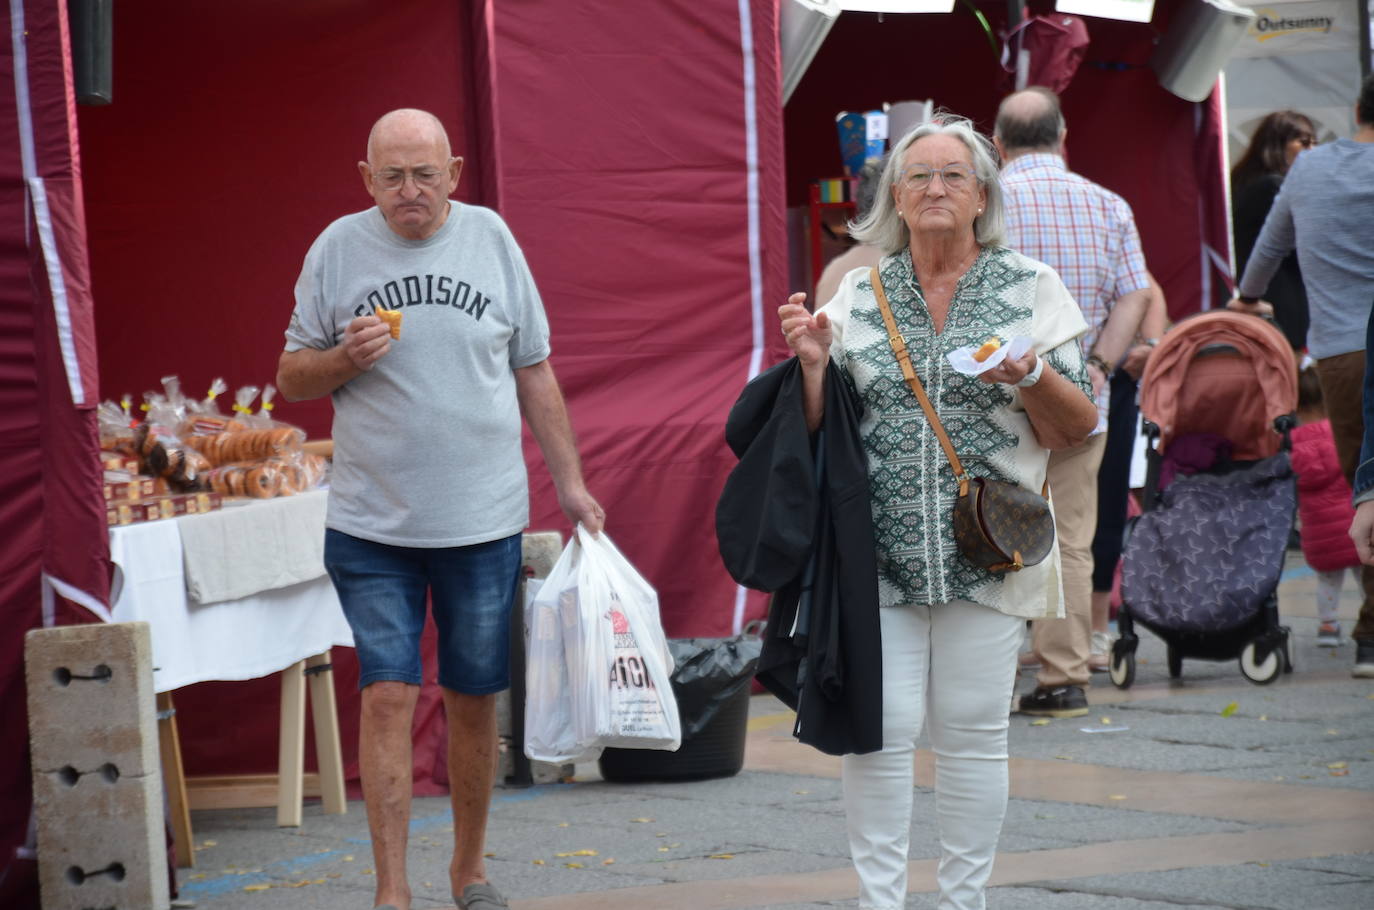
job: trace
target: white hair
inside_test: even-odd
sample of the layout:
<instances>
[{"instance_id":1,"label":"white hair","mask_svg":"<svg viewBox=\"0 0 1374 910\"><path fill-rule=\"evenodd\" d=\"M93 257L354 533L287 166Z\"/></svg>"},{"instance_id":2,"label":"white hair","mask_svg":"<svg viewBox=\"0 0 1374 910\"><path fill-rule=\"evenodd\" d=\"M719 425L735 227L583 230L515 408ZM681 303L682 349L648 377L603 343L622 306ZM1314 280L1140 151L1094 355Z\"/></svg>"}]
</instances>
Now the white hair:
<instances>
[{"instance_id":1,"label":"white hair","mask_svg":"<svg viewBox=\"0 0 1374 910\"><path fill-rule=\"evenodd\" d=\"M995 150L988 139L976 131L970 119L938 112L933 119L910 130L891 149L880 183L881 189L868 213L849 225L850 234L858 241L876 246L888 255L909 247L910 230L897 211L890 187L897 185L901 177L905 152L919 139L933 135L951 135L963 142L970 152L976 179L986 192L986 203L983 213L974 219L975 238L982 246L1002 246L1005 242L1005 218Z\"/></svg>"}]
</instances>

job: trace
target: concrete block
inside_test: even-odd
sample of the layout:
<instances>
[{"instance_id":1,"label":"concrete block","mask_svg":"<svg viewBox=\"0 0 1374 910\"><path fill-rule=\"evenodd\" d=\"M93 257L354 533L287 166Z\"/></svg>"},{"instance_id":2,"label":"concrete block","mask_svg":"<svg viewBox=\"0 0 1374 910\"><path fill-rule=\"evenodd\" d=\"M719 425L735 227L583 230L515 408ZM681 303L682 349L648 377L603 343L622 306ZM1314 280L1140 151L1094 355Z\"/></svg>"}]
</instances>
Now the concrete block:
<instances>
[{"instance_id":1,"label":"concrete block","mask_svg":"<svg viewBox=\"0 0 1374 910\"><path fill-rule=\"evenodd\" d=\"M40 886L44 910L167 910L169 899L161 777L157 774L135 777L96 773L75 778L58 772L35 772L33 777Z\"/></svg>"},{"instance_id":2,"label":"concrete block","mask_svg":"<svg viewBox=\"0 0 1374 910\"><path fill-rule=\"evenodd\" d=\"M546 578L562 551L565 543L558 531L531 531L524 534L522 538L522 552L523 564L533 570L534 578Z\"/></svg>"},{"instance_id":3,"label":"concrete block","mask_svg":"<svg viewBox=\"0 0 1374 910\"><path fill-rule=\"evenodd\" d=\"M159 774L151 641L147 622L68 626L31 630L25 636L25 667L33 768L38 772L56 772L66 767L85 775L113 762L125 778Z\"/></svg>"}]
</instances>

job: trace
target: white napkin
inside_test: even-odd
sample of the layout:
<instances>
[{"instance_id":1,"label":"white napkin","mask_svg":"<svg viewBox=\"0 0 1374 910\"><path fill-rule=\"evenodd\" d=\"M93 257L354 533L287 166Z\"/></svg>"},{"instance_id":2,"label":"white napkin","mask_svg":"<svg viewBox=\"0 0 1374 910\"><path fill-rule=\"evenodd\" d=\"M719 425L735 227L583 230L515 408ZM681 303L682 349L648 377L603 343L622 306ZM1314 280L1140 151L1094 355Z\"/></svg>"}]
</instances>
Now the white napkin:
<instances>
[{"instance_id":1,"label":"white napkin","mask_svg":"<svg viewBox=\"0 0 1374 910\"><path fill-rule=\"evenodd\" d=\"M186 589L191 601L202 604L238 599L311 580L324 575L323 552L324 527L328 493L316 490L294 496L272 499L253 500L248 506L182 517L176 520L182 539Z\"/></svg>"},{"instance_id":2,"label":"white napkin","mask_svg":"<svg viewBox=\"0 0 1374 910\"><path fill-rule=\"evenodd\" d=\"M1014 360L1021 359L1033 344L1032 338L1025 336L1018 336L996 350L983 362L976 361L972 355L982 346L981 344L955 349L948 354L948 359L957 372L970 376L976 376L996 367L1009 357Z\"/></svg>"}]
</instances>

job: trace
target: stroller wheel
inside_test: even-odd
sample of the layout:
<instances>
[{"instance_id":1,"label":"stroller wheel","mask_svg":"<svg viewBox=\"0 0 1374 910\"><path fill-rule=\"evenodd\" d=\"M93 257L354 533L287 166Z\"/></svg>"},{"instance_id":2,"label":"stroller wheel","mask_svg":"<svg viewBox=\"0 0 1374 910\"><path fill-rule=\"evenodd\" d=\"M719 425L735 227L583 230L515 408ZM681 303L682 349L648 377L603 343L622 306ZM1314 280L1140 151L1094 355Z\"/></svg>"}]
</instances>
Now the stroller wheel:
<instances>
[{"instance_id":1,"label":"stroller wheel","mask_svg":"<svg viewBox=\"0 0 1374 910\"><path fill-rule=\"evenodd\" d=\"M1256 660L1257 652L1256 643L1252 641L1244 646L1239 659L1240 668L1244 676L1252 682L1262 685L1272 683L1281 674L1285 663L1282 648L1272 648L1261 662Z\"/></svg>"},{"instance_id":2,"label":"stroller wheel","mask_svg":"<svg viewBox=\"0 0 1374 910\"><path fill-rule=\"evenodd\" d=\"M1134 650L1127 650L1123 648L1113 648L1110 658L1108 671L1111 682L1120 689L1128 689L1133 683L1135 675L1136 665Z\"/></svg>"},{"instance_id":3,"label":"stroller wheel","mask_svg":"<svg viewBox=\"0 0 1374 910\"><path fill-rule=\"evenodd\" d=\"M1182 656L1174 646L1170 645L1167 651L1167 656L1168 670L1170 677L1176 679L1181 677L1183 660Z\"/></svg>"}]
</instances>

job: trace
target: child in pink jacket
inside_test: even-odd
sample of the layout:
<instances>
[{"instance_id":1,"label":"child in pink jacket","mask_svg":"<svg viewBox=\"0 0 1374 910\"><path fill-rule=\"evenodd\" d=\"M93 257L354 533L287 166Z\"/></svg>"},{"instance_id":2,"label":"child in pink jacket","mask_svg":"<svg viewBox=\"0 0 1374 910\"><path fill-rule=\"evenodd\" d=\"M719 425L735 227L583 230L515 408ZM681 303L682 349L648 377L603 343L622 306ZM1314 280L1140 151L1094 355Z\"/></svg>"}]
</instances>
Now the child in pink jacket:
<instances>
[{"instance_id":1,"label":"child in pink jacket","mask_svg":"<svg viewBox=\"0 0 1374 910\"><path fill-rule=\"evenodd\" d=\"M1358 556L1348 533L1353 516L1351 489L1340 468L1329 421L1326 416L1316 370L1307 357L1299 375L1298 426L1292 434L1292 464L1297 476L1302 551L1309 565L1317 573L1318 646L1334 647L1340 644L1340 626L1337 620L1337 607L1345 573L1349 571L1359 585Z\"/></svg>"}]
</instances>

